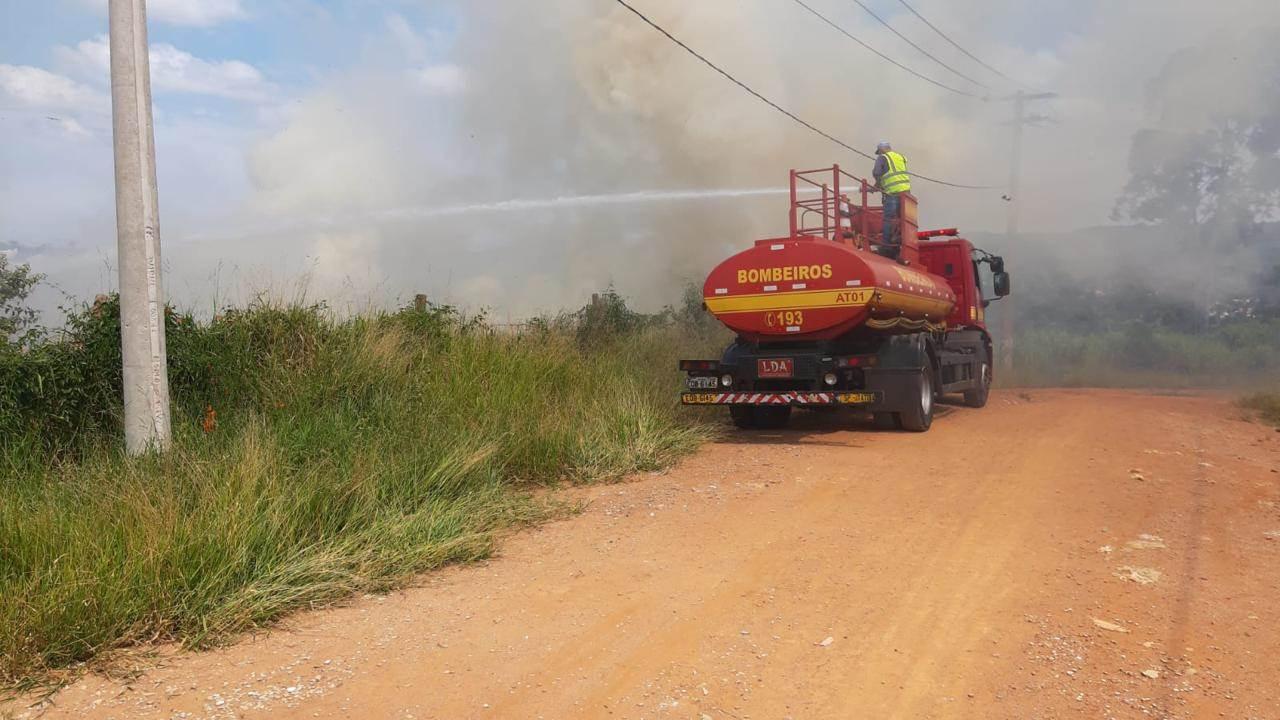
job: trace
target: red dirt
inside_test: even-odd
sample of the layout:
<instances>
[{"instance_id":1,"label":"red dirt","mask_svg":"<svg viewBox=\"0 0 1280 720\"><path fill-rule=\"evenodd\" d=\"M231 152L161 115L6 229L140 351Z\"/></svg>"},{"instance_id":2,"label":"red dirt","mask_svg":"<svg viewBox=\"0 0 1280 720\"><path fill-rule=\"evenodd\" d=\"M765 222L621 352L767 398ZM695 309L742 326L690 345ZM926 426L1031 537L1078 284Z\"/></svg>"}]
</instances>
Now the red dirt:
<instances>
[{"instance_id":1,"label":"red dirt","mask_svg":"<svg viewBox=\"0 0 1280 720\"><path fill-rule=\"evenodd\" d=\"M1280 718L1280 433L1240 420L1231 405L1218 398L1105 391L998 392L984 411L953 408L925 435L876 432L823 417L788 432L739 434L708 447L670 473L566 493L590 502L582 515L508 538L497 560L428 575L418 587L292 618L286 627L214 652L163 654L160 665L127 682L87 676L36 710L11 706L16 717L75 718L974 718Z\"/></svg>"}]
</instances>

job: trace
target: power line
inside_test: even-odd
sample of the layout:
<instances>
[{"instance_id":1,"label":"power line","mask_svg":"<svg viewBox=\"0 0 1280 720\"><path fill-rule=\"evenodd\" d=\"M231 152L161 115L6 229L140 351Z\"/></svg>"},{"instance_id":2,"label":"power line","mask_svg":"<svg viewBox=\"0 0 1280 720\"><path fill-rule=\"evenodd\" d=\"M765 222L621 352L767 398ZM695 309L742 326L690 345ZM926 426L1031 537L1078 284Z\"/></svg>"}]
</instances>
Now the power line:
<instances>
[{"instance_id":1,"label":"power line","mask_svg":"<svg viewBox=\"0 0 1280 720\"><path fill-rule=\"evenodd\" d=\"M898 0L902 5L936 33L962 53L988 70L1002 78L1018 85L1024 85L1012 78L975 56L935 26L913 7L904 0Z\"/></svg>"},{"instance_id":2,"label":"power line","mask_svg":"<svg viewBox=\"0 0 1280 720\"><path fill-rule=\"evenodd\" d=\"M877 50L852 34L801 0L792 0L797 4L826 24L856 43L879 57L916 77L948 91L964 96L984 100L988 99L982 96L953 87L927 76L899 62Z\"/></svg>"},{"instance_id":3,"label":"power line","mask_svg":"<svg viewBox=\"0 0 1280 720\"><path fill-rule=\"evenodd\" d=\"M961 72L938 58L905 36L877 14L860 0L851 0L878 22L919 52L959 77L989 91L989 86Z\"/></svg>"},{"instance_id":4,"label":"power line","mask_svg":"<svg viewBox=\"0 0 1280 720\"><path fill-rule=\"evenodd\" d=\"M804 127L847 150L864 158L874 160L876 157L860 150L820 129L764 96L730 74L690 47L624 0L614 0L651 27L722 76L756 98ZM913 177L940 185L963 189L987 190L995 186L983 186L954 183L937 179L917 173L910 173Z\"/></svg>"}]
</instances>

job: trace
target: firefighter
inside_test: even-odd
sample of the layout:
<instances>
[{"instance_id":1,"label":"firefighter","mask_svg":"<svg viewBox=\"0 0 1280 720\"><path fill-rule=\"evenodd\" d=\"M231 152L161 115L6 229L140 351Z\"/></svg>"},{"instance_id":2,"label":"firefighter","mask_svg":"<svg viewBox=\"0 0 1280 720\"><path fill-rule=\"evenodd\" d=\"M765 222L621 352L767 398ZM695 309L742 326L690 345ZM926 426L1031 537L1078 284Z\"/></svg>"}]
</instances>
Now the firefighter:
<instances>
[{"instance_id":1,"label":"firefighter","mask_svg":"<svg viewBox=\"0 0 1280 720\"><path fill-rule=\"evenodd\" d=\"M882 253L889 257L897 257L900 251L901 238L899 236L900 225L898 221L901 211L901 194L909 191L911 186L905 158L891 149L891 144L887 141L881 141L876 148L876 158L872 173L875 183L875 188L882 193L883 223L882 240L884 247Z\"/></svg>"}]
</instances>

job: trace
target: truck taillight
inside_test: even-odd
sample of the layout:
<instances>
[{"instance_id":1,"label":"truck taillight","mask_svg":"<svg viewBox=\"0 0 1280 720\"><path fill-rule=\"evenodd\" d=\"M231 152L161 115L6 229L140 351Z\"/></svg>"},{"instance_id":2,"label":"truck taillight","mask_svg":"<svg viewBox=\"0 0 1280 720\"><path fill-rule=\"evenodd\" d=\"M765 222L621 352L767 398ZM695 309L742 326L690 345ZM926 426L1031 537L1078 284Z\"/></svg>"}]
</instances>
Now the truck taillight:
<instances>
[{"instance_id":1,"label":"truck taillight","mask_svg":"<svg viewBox=\"0 0 1280 720\"><path fill-rule=\"evenodd\" d=\"M877 357L873 355L868 356L855 356L838 358L836 362L837 367L845 368L854 367L860 367L873 366L877 364Z\"/></svg>"},{"instance_id":2,"label":"truck taillight","mask_svg":"<svg viewBox=\"0 0 1280 720\"><path fill-rule=\"evenodd\" d=\"M679 369L684 372L695 371L715 371L718 367L718 361L710 360L681 360L679 363Z\"/></svg>"},{"instance_id":3,"label":"truck taillight","mask_svg":"<svg viewBox=\"0 0 1280 720\"><path fill-rule=\"evenodd\" d=\"M958 228L948 228L942 229L917 232L917 237L921 239L946 236L947 237L953 237L958 236Z\"/></svg>"}]
</instances>

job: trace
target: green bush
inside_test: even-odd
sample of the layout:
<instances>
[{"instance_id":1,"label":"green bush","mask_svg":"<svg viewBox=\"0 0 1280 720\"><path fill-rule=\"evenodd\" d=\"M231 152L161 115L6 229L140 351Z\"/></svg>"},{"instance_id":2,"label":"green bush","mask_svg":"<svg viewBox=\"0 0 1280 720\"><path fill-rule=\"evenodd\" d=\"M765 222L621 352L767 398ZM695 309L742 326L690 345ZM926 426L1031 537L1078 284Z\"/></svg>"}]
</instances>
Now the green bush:
<instances>
[{"instance_id":1,"label":"green bush","mask_svg":"<svg viewBox=\"0 0 1280 720\"><path fill-rule=\"evenodd\" d=\"M0 379L0 423L4 476L0 483L0 679L15 682L143 639L170 638L196 645L350 593L391 587L427 567L485 556L498 529L544 517L549 509L524 490L531 482L596 481L663 467L694 447L709 431L678 407L676 359L684 352L702 354L701 336L662 314L579 333L579 327L544 323L519 334L498 333L450 308L435 307L336 320L319 307L256 307L224 313L207 322L170 312L167 323L175 434L174 450L162 456L127 458L119 451L119 345L116 304L112 301L74 314L63 333L23 352L5 352Z\"/></svg>"}]
</instances>

